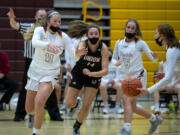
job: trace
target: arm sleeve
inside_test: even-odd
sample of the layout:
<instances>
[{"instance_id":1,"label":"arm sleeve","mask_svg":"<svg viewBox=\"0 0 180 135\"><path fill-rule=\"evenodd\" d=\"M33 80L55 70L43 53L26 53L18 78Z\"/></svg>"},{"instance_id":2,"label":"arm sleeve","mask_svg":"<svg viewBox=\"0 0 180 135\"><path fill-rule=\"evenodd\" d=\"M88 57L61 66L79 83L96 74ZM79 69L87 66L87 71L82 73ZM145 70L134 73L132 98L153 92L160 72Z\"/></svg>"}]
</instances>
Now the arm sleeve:
<instances>
[{"instance_id":1,"label":"arm sleeve","mask_svg":"<svg viewBox=\"0 0 180 135\"><path fill-rule=\"evenodd\" d=\"M148 89L149 93L153 93L152 92L160 90L162 88L167 84L169 83L167 82L170 82L174 74L174 72L176 65L176 61L178 57L179 56L177 51L172 49L168 49L166 56L166 60L167 70L165 74L165 77L162 79L157 83L149 88Z\"/></svg>"},{"instance_id":2,"label":"arm sleeve","mask_svg":"<svg viewBox=\"0 0 180 135\"><path fill-rule=\"evenodd\" d=\"M118 40L115 45L114 52L113 50L112 60L111 61L114 66L117 61L118 61L119 57L117 56L119 56L118 52L118 48L119 40Z\"/></svg>"},{"instance_id":3,"label":"arm sleeve","mask_svg":"<svg viewBox=\"0 0 180 135\"><path fill-rule=\"evenodd\" d=\"M72 58L66 50L65 52L65 60L66 62L65 66L66 64L66 68L69 63L71 66L71 62Z\"/></svg>"},{"instance_id":4,"label":"arm sleeve","mask_svg":"<svg viewBox=\"0 0 180 135\"><path fill-rule=\"evenodd\" d=\"M158 60L156 58L155 60L151 53L151 49L150 51L149 47L146 42L141 40L140 42L141 44L140 43L141 47L141 48L146 54L150 60L155 62L156 61Z\"/></svg>"},{"instance_id":5,"label":"arm sleeve","mask_svg":"<svg viewBox=\"0 0 180 135\"><path fill-rule=\"evenodd\" d=\"M77 61L79 58L75 56L75 47L73 45L72 41L69 36L64 33L63 32L63 37L62 35L64 44L66 50L67 50L69 54L74 60L75 61Z\"/></svg>"},{"instance_id":6,"label":"arm sleeve","mask_svg":"<svg viewBox=\"0 0 180 135\"><path fill-rule=\"evenodd\" d=\"M32 39L32 46L35 48L46 48L49 43L50 42L42 41L41 38L43 35L44 30L43 27L38 27L36 28L35 29Z\"/></svg>"}]
</instances>

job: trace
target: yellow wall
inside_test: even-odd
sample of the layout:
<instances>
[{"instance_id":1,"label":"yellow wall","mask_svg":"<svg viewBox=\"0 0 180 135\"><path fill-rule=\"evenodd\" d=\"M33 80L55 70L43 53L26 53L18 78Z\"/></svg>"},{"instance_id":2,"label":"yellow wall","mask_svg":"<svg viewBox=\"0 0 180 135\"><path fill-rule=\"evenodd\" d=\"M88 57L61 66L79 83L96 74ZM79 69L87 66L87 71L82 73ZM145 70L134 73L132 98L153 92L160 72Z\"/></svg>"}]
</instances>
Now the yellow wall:
<instances>
[{"instance_id":1,"label":"yellow wall","mask_svg":"<svg viewBox=\"0 0 180 135\"><path fill-rule=\"evenodd\" d=\"M128 19L137 19L140 25L141 31L143 33L143 37L142 39L146 41L149 46L151 50L157 52L159 55L159 61L163 60L165 57L165 48L158 47L155 43L154 38L154 34L157 26L162 23L167 23L171 25L172 25L175 30L176 35L180 40L180 0L110 0L110 14L111 18L110 23L111 28L110 33L111 40L110 44L111 48L114 48L115 42L119 39L124 37L124 31L125 23L126 23ZM153 63L146 57L148 56L143 55L144 65L148 72L148 83L147 87L148 87L153 84L153 79L152 77L154 72L158 67L159 62Z\"/></svg>"}]
</instances>

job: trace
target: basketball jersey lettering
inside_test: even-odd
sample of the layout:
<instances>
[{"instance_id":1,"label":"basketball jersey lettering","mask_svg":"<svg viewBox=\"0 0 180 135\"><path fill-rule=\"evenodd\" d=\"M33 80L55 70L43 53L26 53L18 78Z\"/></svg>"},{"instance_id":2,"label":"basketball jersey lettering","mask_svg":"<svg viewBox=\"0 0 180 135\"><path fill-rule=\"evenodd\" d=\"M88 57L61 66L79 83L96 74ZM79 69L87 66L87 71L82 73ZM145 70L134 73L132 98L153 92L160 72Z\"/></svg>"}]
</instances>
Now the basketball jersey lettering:
<instances>
[{"instance_id":1,"label":"basketball jersey lettering","mask_svg":"<svg viewBox=\"0 0 180 135\"><path fill-rule=\"evenodd\" d=\"M45 53L45 62L50 63L52 64L53 62L54 55L49 53Z\"/></svg>"}]
</instances>

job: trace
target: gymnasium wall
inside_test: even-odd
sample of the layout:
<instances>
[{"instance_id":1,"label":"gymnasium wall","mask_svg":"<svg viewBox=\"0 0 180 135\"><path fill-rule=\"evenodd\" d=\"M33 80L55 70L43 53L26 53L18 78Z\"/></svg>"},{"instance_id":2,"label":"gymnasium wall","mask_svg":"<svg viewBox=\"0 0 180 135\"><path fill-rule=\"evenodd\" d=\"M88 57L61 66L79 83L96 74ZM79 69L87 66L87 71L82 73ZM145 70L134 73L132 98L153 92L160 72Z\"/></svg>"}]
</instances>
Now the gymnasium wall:
<instances>
[{"instance_id":1,"label":"gymnasium wall","mask_svg":"<svg viewBox=\"0 0 180 135\"><path fill-rule=\"evenodd\" d=\"M159 54L159 58L158 62L155 63L151 62L143 53L144 67L147 69L148 73L148 82L147 87L148 87L153 84L153 76L154 72L158 67L159 61L164 60L165 56L165 48L158 47L155 42L154 37L155 32L156 28L159 24L166 23L170 24L175 30L176 35L180 40L180 0L110 0L110 18L111 16L110 25L111 29L110 32L111 42L110 44L111 48L114 48L115 42L119 39L124 37L124 33L125 23L126 23L128 19L137 19L140 25L141 31L143 35L142 39L146 41L149 46L151 50L156 52Z\"/></svg>"},{"instance_id":2,"label":"gymnasium wall","mask_svg":"<svg viewBox=\"0 0 180 135\"><path fill-rule=\"evenodd\" d=\"M23 83L22 82L24 67L24 50L24 44L22 36L17 31L12 29L9 24L9 20L6 14L9 10L10 7L14 9L16 17L16 20L19 22L33 22L35 21L34 18L36 10L40 8L50 9L53 8L53 0L1 0L0 3L0 46L1 44L0 50L5 51L8 55L11 67L11 71L9 72L9 76L19 81L19 84Z\"/></svg>"}]
</instances>

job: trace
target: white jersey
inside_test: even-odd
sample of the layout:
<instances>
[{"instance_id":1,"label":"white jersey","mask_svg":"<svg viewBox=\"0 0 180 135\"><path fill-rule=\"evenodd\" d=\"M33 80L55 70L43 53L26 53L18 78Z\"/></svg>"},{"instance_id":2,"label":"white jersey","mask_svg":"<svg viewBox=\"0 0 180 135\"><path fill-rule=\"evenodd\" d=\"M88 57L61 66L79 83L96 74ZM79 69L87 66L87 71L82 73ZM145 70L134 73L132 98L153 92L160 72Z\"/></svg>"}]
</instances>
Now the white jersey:
<instances>
[{"instance_id":1,"label":"white jersey","mask_svg":"<svg viewBox=\"0 0 180 135\"><path fill-rule=\"evenodd\" d=\"M111 63L109 63L108 68L108 74L102 77L101 82L105 82L106 83L110 80L115 80L117 67L113 64Z\"/></svg>"},{"instance_id":2,"label":"white jersey","mask_svg":"<svg viewBox=\"0 0 180 135\"><path fill-rule=\"evenodd\" d=\"M40 77L43 76L56 76L59 74L60 70L60 55L63 51L63 49L65 49L70 53L73 58L75 58L75 48L73 47L71 39L63 32L61 33L57 32L54 34L52 34L44 29L43 27L37 27L34 32L34 34L32 40L32 44L35 49L35 53L31 64L28 72L28 76L33 79L36 80L40 80ZM48 44L51 43L52 43L57 45L61 47L61 51L55 52L54 53L49 50L48 48Z\"/></svg>"},{"instance_id":3,"label":"white jersey","mask_svg":"<svg viewBox=\"0 0 180 135\"><path fill-rule=\"evenodd\" d=\"M144 69L143 64L142 57L142 53L145 52L147 56L148 56L150 60L155 61L151 53L151 51L145 41L141 40L139 40L136 42L134 41L130 42L126 42L126 38L125 38L121 40L116 41L115 48L113 54L113 58L112 56L113 61L121 60L122 62L121 68L122 72L123 72L127 75L129 75L134 74L143 70Z\"/></svg>"},{"instance_id":4,"label":"white jersey","mask_svg":"<svg viewBox=\"0 0 180 135\"><path fill-rule=\"evenodd\" d=\"M163 73L166 73L168 69L167 62L166 61L160 64L163 64ZM176 79L176 76L173 76L173 77L168 84L165 84L170 87L174 84L174 83Z\"/></svg>"},{"instance_id":5,"label":"white jersey","mask_svg":"<svg viewBox=\"0 0 180 135\"><path fill-rule=\"evenodd\" d=\"M180 49L174 47L172 48L168 48L166 54L166 66L167 64L165 71L165 77L162 79L157 83L149 88L148 89L148 90L151 94L153 92L161 89L170 82L174 75L175 76L179 74L180 74Z\"/></svg>"},{"instance_id":6,"label":"white jersey","mask_svg":"<svg viewBox=\"0 0 180 135\"><path fill-rule=\"evenodd\" d=\"M67 68L67 64L71 64L70 65L72 69L75 65L75 62L71 55L66 51L65 50L65 54L66 66ZM72 38L72 42L75 49L76 48L80 42L85 40L88 38L84 37L81 37L83 38Z\"/></svg>"}]
</instances>

